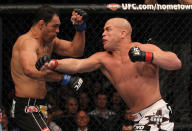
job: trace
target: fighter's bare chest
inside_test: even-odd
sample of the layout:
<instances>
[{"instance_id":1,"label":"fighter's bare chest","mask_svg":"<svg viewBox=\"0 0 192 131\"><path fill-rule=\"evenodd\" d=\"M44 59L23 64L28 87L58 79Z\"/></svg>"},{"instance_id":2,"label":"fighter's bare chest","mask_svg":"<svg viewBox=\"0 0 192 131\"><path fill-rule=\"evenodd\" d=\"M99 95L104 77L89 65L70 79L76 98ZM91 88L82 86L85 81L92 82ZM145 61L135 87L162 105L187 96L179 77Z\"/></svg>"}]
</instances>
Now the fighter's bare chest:
<instances>
[{"instance_id":1,"label":"fighter's bare chest","mask_svg":"<svg viewBox=\"0 0 192 131\"><path fill-rule=\"evenodd\" d=\"M53 49L53 47L51 46L46 46L42 47L39 47L37 50L37 56L40 57L46 55L51 56Z\"/></svg>"},{"instance_id":2,"label":"fighter's bare chest","mask_svg":"<svg viewBox=\"0 0 192 131\"><path fill-rule=\"evenodd\" d=\"M131 62L128 58L127 56L127 59L121 59L109 58L104 61L104 65L105 67L112 76L115 75L121 75L125 74L128 75L132 73L130 72L135 72L137 71L135 67L135 64Z\"/></svg>"}]
</instances>

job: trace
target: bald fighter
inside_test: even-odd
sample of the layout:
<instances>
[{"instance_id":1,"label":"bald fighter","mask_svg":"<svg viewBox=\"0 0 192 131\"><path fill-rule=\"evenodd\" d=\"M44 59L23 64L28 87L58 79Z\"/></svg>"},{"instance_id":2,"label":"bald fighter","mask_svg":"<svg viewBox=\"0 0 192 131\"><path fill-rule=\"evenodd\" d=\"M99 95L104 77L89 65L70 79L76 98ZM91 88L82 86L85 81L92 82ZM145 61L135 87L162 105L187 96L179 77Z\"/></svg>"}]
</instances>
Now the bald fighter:
<instances>
[{"instance_id":1,"label":"bald fighter","mask_svg":"<svg viewBox=\"0 0 192 131\"><path fill-rule=\"evenodd\" d=\"M139 129L155 131L161 129L161 130L172 131L175 124L170 120L171 109L163 99L160 93L159 78L159 67L168 70L175 70L180 69L182 65L180 60L175 53L168 51L164 51L155 45L151 44L143 44L136 42L132 42L131 38L132 28L130 24L126 19L122 18L113 18L108 20L105 24L104 29L102 36L103 46L106 51L96 53L89 57L85 59L65 59L54 61L49 59L41 68L42 71L46 70L47 68L52 70L58 61L58 64L54 70L60 71L73 74L78 72L80 73L93 71L99 68L102 72L112 83L123 99L130 108L131 115L134 117L134 129Z\"/></svg>"},{"instance_id":2,"label":"bald fighter","mask_svg":"<svg viewBox=\"0 0 192 131\"><path fill-rule=\"evenodd\" d=\"M47 131L49 130L43 116L42 117L40 110L38 106L44 104L43 100L46 95L46 81L55 82L61 82L62 85L70 85L74 90L78 90L83 82L81 78L63 74L54 71L48 70L44 72L39 72L37 69L47 59L41 59L37 65L36 62L39 58L45 55L51 56L52 52L53 52L59 55L65 56L78 57L82 56L84 50L85 44L85 34L86 24L85 22L86 12L80 9L73 11L71 19L75 27L76 31L75 35L72 41L63 40L57 37L57 33L59 33L59 27L61 23L59 16L56 10L49 6L43 6L38 9L35 15L32 26L28 32L22 35L17 39L15 43L12 51L11 68L11 73L15 86L15 95L12 106L11 114L14 119L14 124L22 131Z\"/></svg>"}]
</instances>

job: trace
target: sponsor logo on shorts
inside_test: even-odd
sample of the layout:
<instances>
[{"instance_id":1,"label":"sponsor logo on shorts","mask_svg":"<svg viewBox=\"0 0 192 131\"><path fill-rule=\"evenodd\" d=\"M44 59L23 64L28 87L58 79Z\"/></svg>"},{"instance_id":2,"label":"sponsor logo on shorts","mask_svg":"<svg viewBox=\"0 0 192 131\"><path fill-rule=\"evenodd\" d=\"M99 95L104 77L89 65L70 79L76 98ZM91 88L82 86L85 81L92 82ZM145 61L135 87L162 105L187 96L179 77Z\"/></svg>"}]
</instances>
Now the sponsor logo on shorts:
<instances>
[{"instance_id":1,"label":"sponsor logo on shorts","mask_svg":"<svg viewBox=\"0 0 192 131\"><path fill-rule=\"evenodd\" d=\"M134 127L134 131L139 131L140 130L145 131L149 131L151 127L150 126L142 125L135 125Z\"/></svg>"},{"instance_id":2,"label":"sponsor logo on shorts","mask_svg":"<svg viewBox=\"0 0 192 131\"><path fill-rule=\"evenodd\" d=\"M40 112L39 111L39 110L38 106L25 106L25 113Z\"/></svg>"},{"instance_id":3,"label":"sponsor logo on shorts","mask_svg":"<svg viewBox=\"0 0 192 131\"><path fill-rule=\"evenodd\" d=\"M162 123L166 121L169 121L169 118L165 117L162 116L162 110L157 110L156 114L147 116L144 116L150 121L145 125L154 124L152 125L157 125L158 128L160 128L161 124Z\"/></svg>"}]
</instances>

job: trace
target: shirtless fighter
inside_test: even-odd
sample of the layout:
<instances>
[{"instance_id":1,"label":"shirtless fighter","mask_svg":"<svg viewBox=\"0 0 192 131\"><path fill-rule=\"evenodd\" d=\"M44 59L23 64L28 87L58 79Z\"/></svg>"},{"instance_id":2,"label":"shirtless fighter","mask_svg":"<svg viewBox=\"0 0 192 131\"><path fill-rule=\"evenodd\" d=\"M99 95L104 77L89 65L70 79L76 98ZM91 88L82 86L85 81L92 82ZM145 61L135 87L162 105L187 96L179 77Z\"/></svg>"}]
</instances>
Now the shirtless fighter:
<instances>
[{"instance_id":1,"label":"shirtless fighter","mask_svg":"<svg viewBox=\"0 0 192 131\"><path fill-rule=\"evenodd\" d=\"M69 85L76 90L80 87L83 82L81 78L63 74L49 70L44 72L40 72L37 70L40 65L35 63L39 58L45 55L51 56L53 51L59 55L65 56L78 57L82 56L84 50L85 44L85 34L86 24L84 21L86 16L86 12L82 10L78 9L72 12L72 16L71 19L75 27L76 31L75 35L72 42L60 39L57 37L57 33L59 33L60 19L58 14L55 9L49 6L43 6L38 9L34 18L33 24L29 31L18 38L15 43L12 51L11 68L11 73L15 86L15 97L13 100L11 114L15 121L16 126L22 131L47 131L49 130L45 121L44 118L39 111L39 105L44 104L43 101L46 95L46 81L55 82L61 82L62 86L63 85L71 84Z\"/></svg>"},{"instance_id":2,"label":"shirtless fighter","mask_svg":"<svg viewBox=\"0 0 192 131\"><path fill-rule=\"evenodd\" d=\"M175 53L168 51L164 51L155 45L151 44L143 44L136 42L132 42L131 39L132 28L130 24L126 19L122 18L112 18L107 21L104 27L103 38L102 38L105 51L96 53L89 57L85 59L65 59L54 61L49 59L44 65L41 69L43 71L47 69L52 69L58 63L56 68L54 70L60 71L72 74L78 72L80 73L93 71L99 68L102 72L112 83L123 99L127 104L130 108L130 112L134 118L134 129L137 130L138 129L155 131L160 130L173 131L174 123L170 119L171 109L163 99L160 93L158 68L160 67L167 70L176 70L181 68L181 62L178 58Z\"/></svg>"}]
</instances>

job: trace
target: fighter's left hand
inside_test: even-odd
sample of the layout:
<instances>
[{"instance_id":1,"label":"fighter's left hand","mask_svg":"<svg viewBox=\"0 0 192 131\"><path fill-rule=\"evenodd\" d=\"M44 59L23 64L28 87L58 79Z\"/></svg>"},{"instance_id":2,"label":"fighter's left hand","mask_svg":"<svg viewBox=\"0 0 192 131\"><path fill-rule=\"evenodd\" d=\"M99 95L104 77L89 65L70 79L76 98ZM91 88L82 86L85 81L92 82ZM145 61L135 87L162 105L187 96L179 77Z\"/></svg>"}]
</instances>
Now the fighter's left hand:
<instances>
[{"instance_id":1,"label":"fighter's left hand","mask_svg":"<svg viewBox=\"0 0 192 131\"><path fill-rule=\"evenodd\" d=\"M87 18L87 14L84 10L80 9L74 9L72 13L71 20L74 26L75 25L80 25L86 22Z\"/></svg>"}]
</instances>

